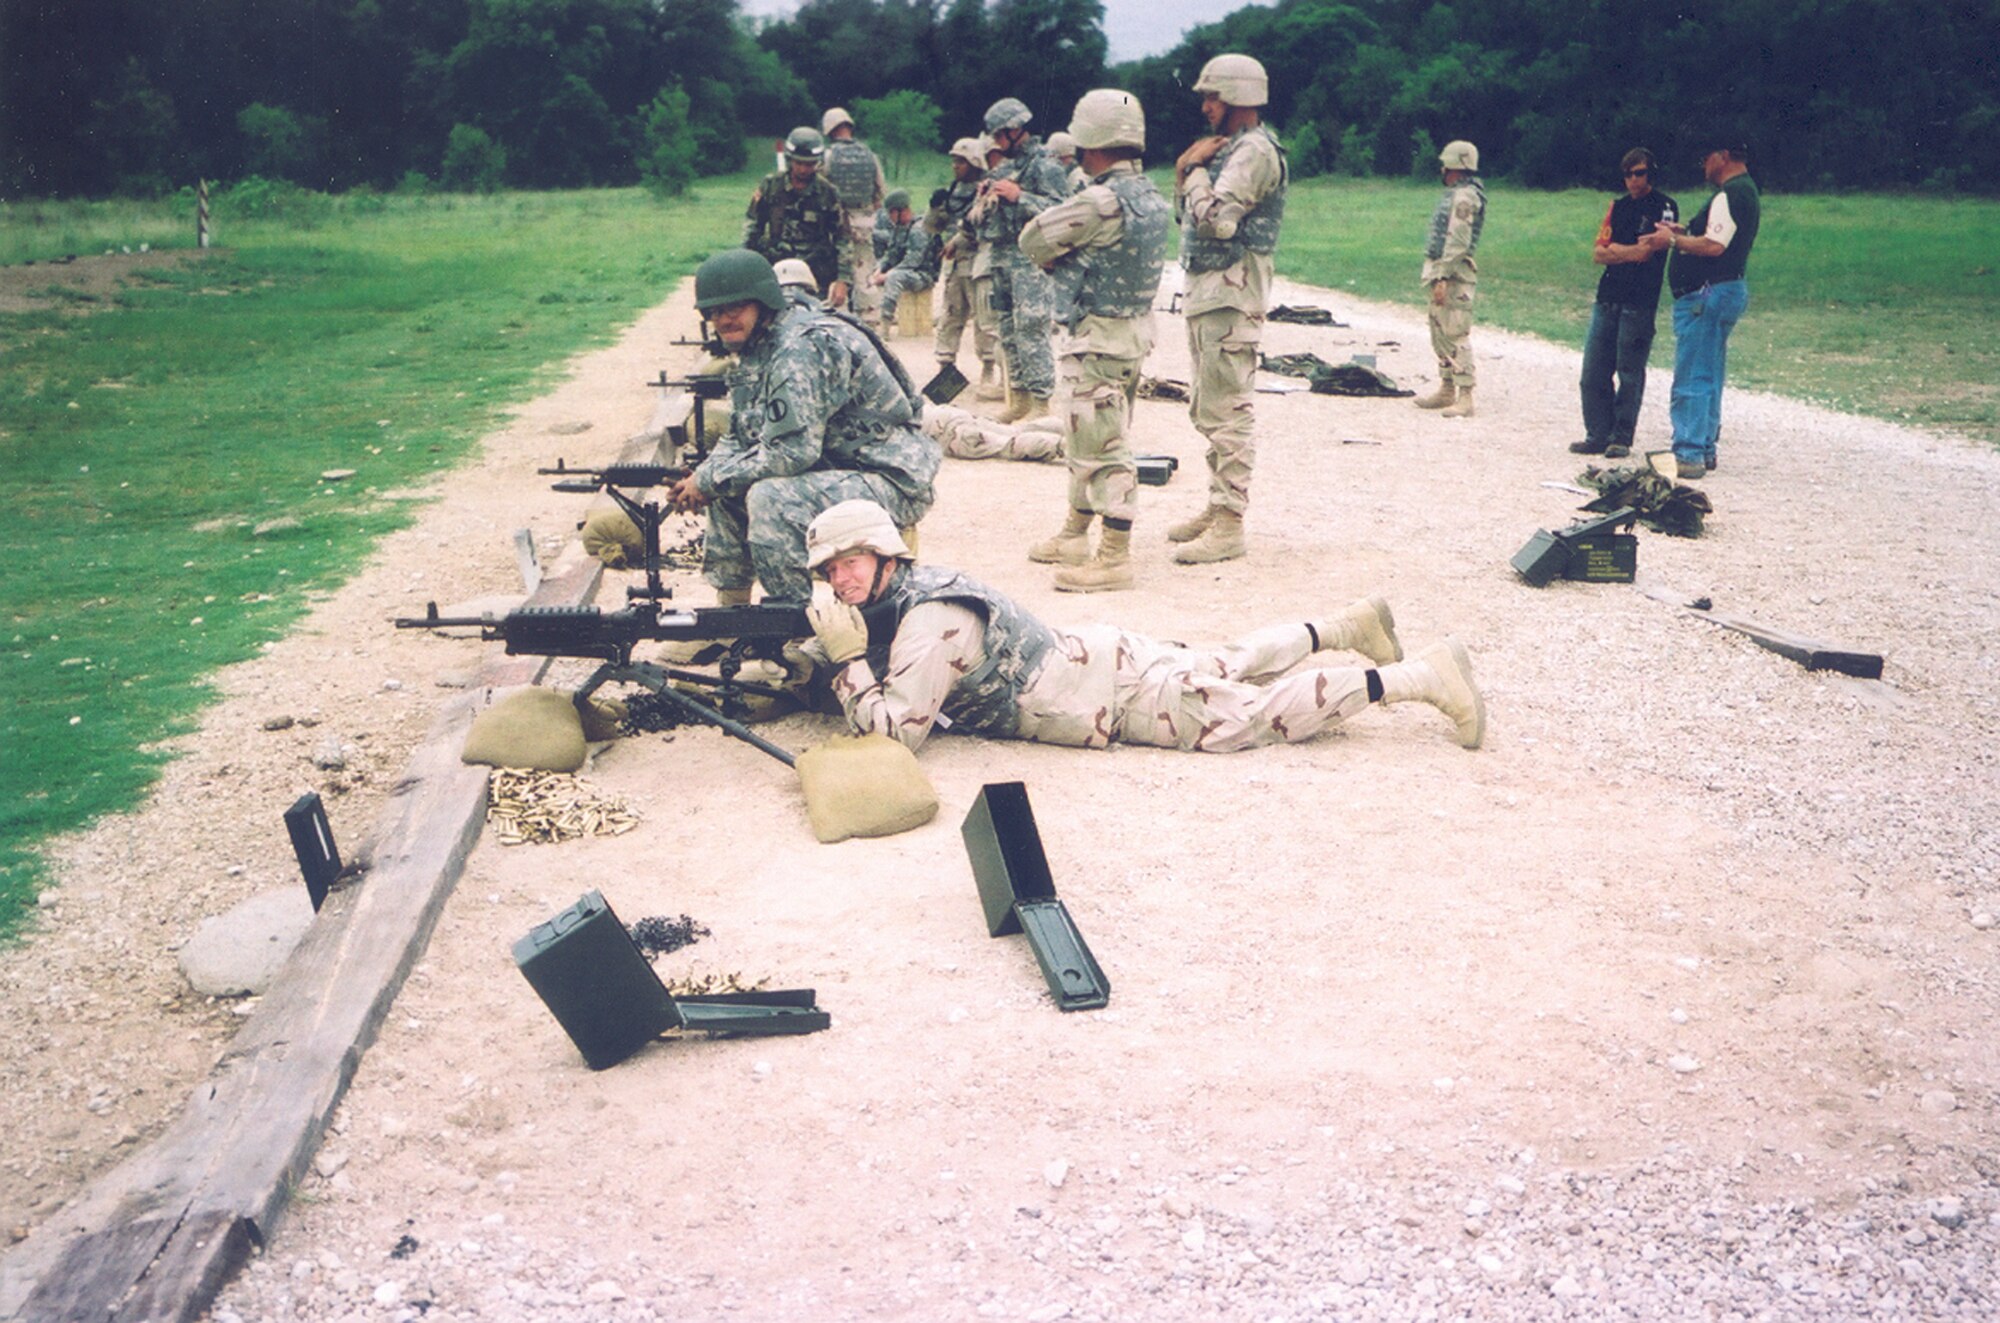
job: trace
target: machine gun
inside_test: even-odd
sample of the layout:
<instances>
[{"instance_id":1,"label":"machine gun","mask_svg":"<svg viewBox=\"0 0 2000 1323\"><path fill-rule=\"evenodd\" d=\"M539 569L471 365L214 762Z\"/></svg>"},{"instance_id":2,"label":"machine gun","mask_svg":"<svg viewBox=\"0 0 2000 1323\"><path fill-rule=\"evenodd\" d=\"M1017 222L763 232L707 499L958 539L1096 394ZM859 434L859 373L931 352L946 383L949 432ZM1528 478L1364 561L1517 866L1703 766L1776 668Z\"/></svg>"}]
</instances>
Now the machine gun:
<instances>
[{"instance_id":1,"label":"machine gun","mask_svg":"<svg viewBox=\"0 0 2000 1323\"><path fill-rule=\"evenodd\" d=\"M648 386L661 389L680 389L688 391L693 396L693 409L685 447L687 452L698 459L709 451L705 407L706 402L728 399L729 391L726 379L718 375L707 375L670 378L664 369ZM717 341L712 347L718 350L722 348Z\"/></svg>"},{"instance_id":2,"label":"machine gun","mask_svg":"<svg viewBox=\"0 0 2000 1323\"><path fill-rule=\"evenodd\" d=\"M791 766L794 756L744 727L749 693L783 699L794 697L782 689L739 678L746 660L781 660L785 644L812 636L813 630L802 604L769 601L753 605L671 609L654 602L607 611L595 606L523 606L500 616L446 617L431 602L423 616L394 619L397 629L479 628L481 639L504 642L508 655L596 658L602 663L572 697L581 711L599 687L614 681L636 684L653 691L689 719L714 726ZM640 642L655 641L715 642L721 649L716 675L633 660L633 651ZM713 705L672 686L674 681L700 686L716 694Z\"/></svg>"},{"instance_id":3,"label":"machine gun","mask_svg":"<svg viewBox=\"0 0 2000 1323\"><path fill-rule=\"evenodd\" d=\"M691 469L657 464L616 464L600 468L570 467L559 457L554 467L537 469L539 474L557 476L562 480L552 484L552 490L573 494L585 494L603 490L632 521L642 538L645 584L626 588L627 601L666 601L673 593L663 582L660 531L667 513L658 503L637 501L620 488L648 488L674 483L689 475Z\"/></svg>"}]
</instances>

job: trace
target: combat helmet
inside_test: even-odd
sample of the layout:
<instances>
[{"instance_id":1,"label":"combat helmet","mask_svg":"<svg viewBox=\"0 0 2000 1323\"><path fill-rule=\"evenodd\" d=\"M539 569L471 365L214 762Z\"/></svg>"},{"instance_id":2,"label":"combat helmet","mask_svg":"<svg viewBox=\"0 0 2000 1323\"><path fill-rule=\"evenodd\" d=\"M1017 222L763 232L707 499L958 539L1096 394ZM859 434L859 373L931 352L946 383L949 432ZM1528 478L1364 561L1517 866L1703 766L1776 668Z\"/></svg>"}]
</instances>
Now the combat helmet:
<instances>
[{"instance_id":1,"label":"combat helmet","mask_svg":"<svg viewBox=\"0 0 2000 1323\"><path fill-rule=\"evenodd\" d=\"M1049 135L1044 144L1050 154L1058 158L1073 157L1079 149L1079 144L1073 134L1067 130L1059 130Z\"/></svg>"},{"instance_id":2,"label":"combat helmet","mask_svg":"<svg viewBox=\"0 0 2000 1323\"><path fill-rule=\"evenodd\" d=\"M912 205L911 194L905 189L899 188L889 192L883 199L882 206L884 210L892 212L897 210L910 209Z\"/></svg>"},{"instance_id":3,"label":"combat helmet","mask_svg":"<svg viewBox=\"0 0 2000 1323\"><path fill-rule=\"evenodd\" d=\"M851 128L856 124L846 108L835 106L826 110L821 118L820 133L830 136L836 128L845 125Z\"/></svg>"},{"instance_id":4,"label":"combat helmet","mask_svg":"<svg viewBox=\"0 0 2000 1323\"><path fill-rule=\"evenodd\" d=\"M1465 140L1454 140L1449 142L1440 150L1438 159L1443 168L1476 172L1478 168L1478 153L1475 145Z\"/></svg>"},{"instance_id":5,"label":"combat helmet","mask_svg":"<svg viewBox=\"0 0 2000 1323\"><path fill-rule=\"evenodd\" d=\"M1268 76L1263 65L1253 57L1235 53L1225 53L1212 58L1204 65L1193 86L1194 92L1213 92L1227 105L1245 108L1261 108L1268 103Z\"/></svg>"},{"instance_id":6,"label":"combat helmet","mask_svg":"<svg viewBox=\"0 0 2000 1323\"><path fill-rule=\"evenodd\" d=\"M1022 100L1012 97L1004 97L995 102L986 110L983 122L989 136L1005 130L1024 128L1032 119L1032 113Z\"/></svg>"},{"instance_id":7,"label":"combat helmet","mask_svg":"<svg viewBox=\"0 0 2000 1323\"><path fill-rule=\"evenodd\" d=\"M984 171L987 145L983 137L963 137L953 143L948 154L949 157L962 160L975 169Z\"/></svg>"},{"instance_id":8,"label":"combat helmet","mask_svg":"<svg viewBox=\"0 0 2000 1323\"><path fill-rule=\"evenodd\" d=\"M823 157L825 152L825 140L822 134L809 126L800 126L791 131L785 140L784 150L787 158L793 161L809 161L817 164Z\"/></svg>"},{"instance_id":9,"label":"combat helmet","mask_svg":"<svg viewBox=\"0 0 2000 1323\"><path fill-rule=\"evenodd\" d=\"M797 258L784 258L773 265L774 275L780 285L801 287L815 294L819 293L818 282L807 263Z\"/></svg>"},{"instance_id":10,"label":"combat helmet","mask_svg":"<svg viewBox=\"0 0 2000 1323\"><path fill-rule=\"evenodd\" d=\"M695 275L695 306L700 311L753 301L760 303L773 312L783 311L787 305L772 264L762 255L746 249L736 248L715 253L702 262Z\"/></svg>"},{"instance_id":11,"label":"combat helmet","mask_svg":"<svg viewBox=\"0 0 2000 1323\"><path fill-rule=\"evenodd\" d=\"M872 500L852 499L828 507L811 521L806 532L809 570L818 571L828 562L840 556L866 550L882 557L909 559L914 555L901 536L895 522L885 509Z\"/></svg>"},{"instance_id":12,"label":"combat helmet","mask_svg":"<svg viewBox=\"0 0 2000 1323\"><path fill-rule=\"evenodd\" d=\"M1069 130L1079 149L1145 148L1145 124L1143 110L1138 99L1128 92L1115 89L1095 89L1086 93L1077 103L1072 114Z\"/></svg>"}]
</instances>

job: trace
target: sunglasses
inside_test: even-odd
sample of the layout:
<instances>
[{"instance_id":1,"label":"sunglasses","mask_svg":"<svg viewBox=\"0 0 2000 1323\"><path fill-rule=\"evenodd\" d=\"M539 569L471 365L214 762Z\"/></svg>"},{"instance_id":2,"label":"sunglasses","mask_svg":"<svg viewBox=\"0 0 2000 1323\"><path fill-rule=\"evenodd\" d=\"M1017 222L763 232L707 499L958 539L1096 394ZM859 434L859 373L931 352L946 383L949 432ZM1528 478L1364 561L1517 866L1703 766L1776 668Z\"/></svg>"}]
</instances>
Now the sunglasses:
<instances>
[{"instance_id":1,"label":"sunglasses","mask_svg":"<svg viewBox=\"0 0 2000 1323\"><path fill-rule=\"evenodd\" d=\"M1635 167L1624 172L1626 177L1645 177L1651 174L1650 168L1646 167Z\"/></svg>"}]
</instances>

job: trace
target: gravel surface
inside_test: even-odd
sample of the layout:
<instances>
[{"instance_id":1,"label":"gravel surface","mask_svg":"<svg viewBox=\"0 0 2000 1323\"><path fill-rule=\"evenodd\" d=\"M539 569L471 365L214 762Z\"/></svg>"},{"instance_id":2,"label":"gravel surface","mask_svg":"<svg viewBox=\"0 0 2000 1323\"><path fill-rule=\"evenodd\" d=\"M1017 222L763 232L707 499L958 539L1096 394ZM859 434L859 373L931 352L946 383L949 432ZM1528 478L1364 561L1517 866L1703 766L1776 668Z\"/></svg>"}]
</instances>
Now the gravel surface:
<instances>
[{"instance_id":1,"label":"gravel surface","mask_svg":"<svg viewBox=\"0 0 2000 1323\"><path fill-rule=\"evenodd\" d=\"M1055 466L948 463L922 552L985 577L1058 623L1110 620L1160 636L1211 640L1382 591L1412 646L1452 632L1470 647L1491 714L1487 749L1460 751L1433 712L1371 711L1315 743L1224 757L936 739L921 756L944 805L936 823L891 839L816 846L790 773L744 746L688 729L619 742L588 773L645 818L621 838L479 850L287 1216L214 1319L843 1319L1992 1317L2000 1305L1994 913L1999 910L2000 458L1963 441L1732 392L1708 535L1692 542L1641 532L1641 581L1741 616L1887 656L1883 684L1812 673L1629 586L1521 586L1505 562L1534 531L1572 518L1576 412L1574 351L1480 329L1480 417L1445 421L1401 401L1263 395L1249 559L1191 570L1168 565L1163 527L1201 504L1201 444L1175 405L1141 403L1141 447L1182 457L1172 485L1142 490L1137 591L1067 598L1021 552L1062 517ZM224 1046L239 1006L186 992L172 955L201 919L262 888L296 884L278 815L304 787L329 794L336 833L356 838L478 645L393 634L389 614L511 589L510 529L529 526L552 558L578 507L534 482L535 462L606 455L651 412L644 386L690 323L685 291L516 419L296 635L221 678L222 699L146 809L63 844L40 930L0 958L0 1215L22 1237L169 1115ZM802 1039L665 1043L606 1073L589 1073L507 958L510 941L593 886L625 915L688 914L713 934L658 963L666 977L730 971L818 989L834 1028ZM1059 889L1114 985L1108 1009L1059 1015L1020 940L985 937L957 829L982 783L1025 780ZM1430 385L1424 329L1407 311L1291 286L1279 298L1331 307L1348 328L1272 327L1269 352L1372 353L1407 386ZM825 718L791 716L764 733L797 750L832 733ZM1186 377L1183 331L1167 316L1150 372ZM1657 372L1642 434L1664 445L1666 373ZM343 768L313 765L329 738L344 746Z\"/></svg>"}]
</instances>

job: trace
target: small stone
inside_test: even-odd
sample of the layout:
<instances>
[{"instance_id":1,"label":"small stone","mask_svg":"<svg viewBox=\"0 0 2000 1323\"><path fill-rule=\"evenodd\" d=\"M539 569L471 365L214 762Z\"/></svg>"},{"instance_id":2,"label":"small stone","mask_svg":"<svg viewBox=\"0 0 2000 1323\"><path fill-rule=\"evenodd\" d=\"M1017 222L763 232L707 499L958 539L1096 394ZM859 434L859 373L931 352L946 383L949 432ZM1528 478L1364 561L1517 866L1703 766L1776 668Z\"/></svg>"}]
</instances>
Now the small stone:
<instances>
[{"instance_id":1,"label":"small stone","mask_svg":"<svg viewBox=\"0 0 2000 1323\"><path fill-rule=\"evenodd\" d=\"M350 1160L350 1155L343 1151L328 1150L320 1152L315 1158L313 1164L314 1169L322 1178L330 1179L341 1171Z\"/></svg>"},{"instance_id":2,"label":"small stone","mask_svg":"<svg viewBox=\"0 0 2000 1323\"><path fill-rule=\"evenodd\" d=\"M280 714L265 718L261 725L261 729L265 731L280 731L291 728L295 724L293 716L286 714Z\"/></svg>"},{"instance_id":3,"label":"small stone","mask_svg":"<svg viewBox=\"0 0 2000 1323\"><path fill-rule=\"evenodd\" d=\"M322 770L341 770L346 767L347 757L343 743L336 737L330 737L319 745L312 755L313 765Z\"/></svg>"},{"instance_id":4,"label":"small stone","mask_svg":"<svg viewBox=\"0 0 2000 1323\"><path fill-rule=\"evenodd\" d=\"M1926 1211L1933 1221L1948 1228L1957 1229L1966 1222L1966 1212L1962 1201L1955 1197L1944 1196L1930 1200L1926 1206Z\"/></svg>"},{"instance_id":5,"label":"small stone","mask_svg":"<svg viewBox=\"0 0 2000 1323\"><path fill-rule=\"evenodd\" d=\"M373 1293L373 1298L376 1304L384 1306L395 1305L402 1297L402 1285L398 1282L391 1280L385 1280L378 1285Z\"/></svg>"},{"instance_id":6,"label":"small stone","mask_svg":"<svg viewBox=\"0 0 2000 1323\"><path fill-rule=\"evenodd\" d=\"M609 1280L597 1280L585 1287L583 1295L584 1301L596 1303L611 1302L626 1299L626 1294L618 1284Z\"/></svg>"},{"instance_id":7,"label":"small stone","mask_svg":"<svg viewBox=\"0 0 2000 1323\"><path fill-rule=\"evenodd\" d=\"M1576 1298L1584 1292L1580 1283L1572 1276L1565 1274L1554 1281L1549 1288L1552 1294L1560 1298Z\"/></svg>"},{"instance_id":8,"label":"small stone","mask_svg":"<svg viewBox=\"0 0 2000 1323\"><path fill-rule=\"evenodd\" d=\"M1451 1094L1455 1088L1455 1080L1451 1077L1437 1077L1432 1082L1433 1089L1441 1094Z\"/></svg>"},{"instance_id":9,"label":"small stone","mask_svg":"<svg viewBox=\"0 0 2000 1323\"><path fill-rule=\"evenodd\" d=\"M1690 1018L1688 1013L1682 1008L1676 1007L1669 1012L1669 1020L1676 1025L1684 1025L1688 1023Z\"/></svg>"},{"instance_id":10,"label":"small stone","mask_svg":"<svg viewBox=\"0 0 2000 1323\"><path fill-rule=\"evenodd\" d=\"M1702 1063L1695 1057L1685 1054L1680 1054L1668 1058L1667 1063L1671 1070L1678 1074L1689 1074L1694 1073L1702 1069Z\"/></svg>"},{"instance_id":11,"label":"small stone","mask_svg":"<svg viewBox=\"0 0 2000 1323\"><path fill-rule=\"evenodd\" d=\"M1192 1215L1193 1207L1190 1199L1181 1193L1169 1193L1161 1197L1160 1204L1162 1211L1178 1219L1184 1220Z\"/></svg>"},{"instance_id":12,"label":"small stone","mask_svg":"<svg viewBox=\"0 0 2000 1323\"><path fill-rule=\"evenodd\" d=\"M1069 1171L1069 1164L1065 1159L1057 1158L1047 1163L1042 1173L1049 1186L1053 1188L1060 1188L1064 1183Z\"/></svg>"},{"instance_id":13,"label":"small stone","mask_svg":"<svg viewBox=\"0 0 2000 1323\"><path fill-rule=\"evenodd\" d=\"M47 909L55 907L59 902L60 898L58 892L52 888L38 892L36 903L38 908Z\"/></svg>"},{"instance_id":14,"label":"small stone","mask_svg":"<svg viewBox=\"0 0 2000 1323\"><path fill-rule=\"evenodd\" d=\"M264 537L277 533L287 532L304 527L303 523L295 517L286 515L259 522L252 527L252 536L257 537Z\"/></svg>"},{"instance_id":15,"label":"small stone","mask_svg":"<svg viewBox=\"0 0 2000 1323\"><path fill-rule=\"evenodd\" d=\"M409 1127L408 1122L394 1115L384 1115L379 1122L379 1132L385 1138L399 1138L408 1133Z\"/></svg>"},{"instance_id":16,"label":"small stone","mask_svg":"<svg viewBox=\"0 0 2000 1323\"><path fill-rule=\"evenodd\" d=\"M320 478L326 482L339 482L356 476L357 470L350 468L337 468L322 471Z\"/></svg>"},{"instance_id":17,"label":"small stone","mask_svg":"<svg viewBox=\"0 0 2000 1323\"><path fill-rule=\"evenodd\" d=\"M1482 1269L1489 1273L1498 1273L1502 1271L1505 1265L1503 1260L1495 1255L1483 1254L1476 1257L1475 1261Z\"/></svg>"},{"instance_id":18,"label":"small stone","mask_svg":"<svg viewBox=\"0 0 2000 1323\"><path fill-rule=\"evenodd\" d=\"M439 688L458 690L472 688L478 681L478 672L466 671L452 671L439 674L434 681L434 685Z\"/></svg>"},{"instance_id":19,"label":"small stone","mask_svg":"<svg viewBox=\"0 0 2000 1323\"><path fill-rule=\"evenodd\" d=\"M382 690L388 692L396 692L400 691L404 688L402 680L392 678L388 678L383 681L381 685Z\"/></svg>"},{"instance_id":20,"label":"small stone","mask_svg":"<svg viewBox=\"0 0 2000 1323\"><path fill-rule=\"evenodd\" d=\"M1341 1267L1338 1274L1342 1283L1351 1288L1358 1288L1364 1285L1370 1280L1371 1270L1365 1261L1358 1259L1349 1259Z\"/></svg>"},{"instance_id":21,"label":"small stone","mask_svg":"<svg viewBox=\"0 0 2000 1323\"><path fill-rule=\"evenodd\" d=\"M1931 1238L1929 1232L1921 1227L1912 1227L1904 1233L1902 1238L1905 1244L1914 1247L1921 1246L1928 1243Z\"/></svg>"},{"instance_id":22,"label":"small stone","mask_svg":"<svg viewBox=\"0 0 2000 1323\"><path fill-rule=\"evenodd\" d=\"M1938 1089L1924 1092L1919 1099L1919 1105L1925 1113L1935 1116L1945 1116L1956 1110L1958 1104L1956 1097L1951 1091Z\"/></svg>"},{"instance_id":23,"label":"small stone","mask_svg":"<svg viewBox=\"0 0 2000 1323\"><path fill-rule=\"evenodd\" d=\"M1496 1187L1509 1194L1518 1196L1524 1194L1526 1190L1525 1182L1511 1175L1502 1175L1495 1180Z\"/></svg>"},{"instance_id":24,"label":"small stone","mask_svg":"<svg viewBox=\"0 0 2000 1323\"><path fill-rule=\"evenodd\" d=\"M1492 1210L1489 1202L1482 1199L1474 1198L1467 1201L1463 1210L1466 1216L1475 1218L1483 1216Z\"/></svg>"},{"instance_id":25,"label":"small stone","mask_svg":"<svg viewBox=\"0 0 2000 1323\"><path fill-rule=\"evenodd\" d=\"M585 420L554 423L546 429L548 434L563 436L580 434L589 430L593 427L593 422Z\"/></svg>"},{"instance_id":26,"label":"small stone","mask_svg":"<svg viewBox=\"0 0 2000 1323\"><path fill-rule=\"evenodd\" d=\"M767 1060L759 1060L753 1064L752 1073L755 1078L760 1079L768 1078L773 1072L774 1068L771 1062Z\"/></svg>"},{"instance_id":27,"label":"small stone","mask_svg":"<svg viewBox=\"0 0 2000 1323\"><path fill-rule=\"evenodd\" d=\"M1995 925L1996 919L1993 913L1985 911L1980 911L1972 915L1970 920L1971 924L1975 929L1982 930L1992 929Z\"/></svg>"},{"instance_id":28,"label":"small stone","mask_svg":"<svg viewBox=\"0 0 2000 1323\"><path fill-rule=\"evenodd\" d=\"M300 1258L294 1262L290 1270L290 1276L295 1281L303 1281L312 1277L318 1269L311 1259Z\"/></svg>"},{"instance_id":29,"label":"small stone","mask_svg":"<svg viewBox=\"0 0 2000 1323\"><path fill-rule=\"evenodd\" d=\"M1477 1239L1484 1235L1485 1227L1484 1223L1479 1217L1469 1217L1462 1223L1462 1231L1468 1238Z\"/></svg>"},{"instance_id":30,"label":"small stone","mask_svg":"<svg viewBox=\"0 0 2000 1323\"><path fill-rule=\"evenodd\" d=\"M1182 1246L1191 1253L1198 1253L1203 1249L1206 1239L1205 1226L1198 1220L1193 1220L1185 1227L1180 1238Z\"/></svg>"}]
</instances>

